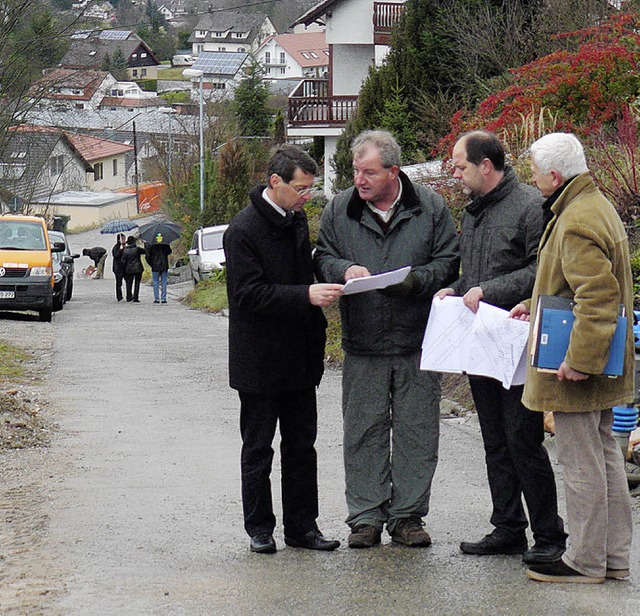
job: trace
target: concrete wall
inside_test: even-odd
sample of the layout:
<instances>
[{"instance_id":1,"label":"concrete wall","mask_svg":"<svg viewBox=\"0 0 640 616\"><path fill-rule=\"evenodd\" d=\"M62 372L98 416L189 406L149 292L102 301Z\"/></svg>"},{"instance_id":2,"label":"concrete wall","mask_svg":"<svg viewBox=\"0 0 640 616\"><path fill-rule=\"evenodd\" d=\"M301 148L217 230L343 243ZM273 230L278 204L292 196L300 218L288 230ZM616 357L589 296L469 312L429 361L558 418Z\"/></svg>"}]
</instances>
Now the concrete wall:
<instances>
[{"instance_id":1,"label":"concrete wall","mask_svg":"<svg viewBox=\"0 0 640 616\"><path fill-rule=\"evenodd\" d=\"M335 45L333 48L333 70L332 74L334 95L357 95L368 73L368 69L374 62L375 51L373 45Z\"/></svg>"},{"instance_id":2,"label":"concrete wall","mask_svg":"<svg viewBox=\"0 0 640 616\"><path fill-rule=\"evenodd\" d=\"M111 203L103 205L71 205L57 204L54 206L48 206L41 204L32 204L31 208L34 214L45 213L46 211L53 215L64 215L71 216L67 228L71 231L77 228L104 224L106 222L113 219L128 218L137 214L136 207L136 201L135 194L115 203Z\"/></svg>"}]
</instances>

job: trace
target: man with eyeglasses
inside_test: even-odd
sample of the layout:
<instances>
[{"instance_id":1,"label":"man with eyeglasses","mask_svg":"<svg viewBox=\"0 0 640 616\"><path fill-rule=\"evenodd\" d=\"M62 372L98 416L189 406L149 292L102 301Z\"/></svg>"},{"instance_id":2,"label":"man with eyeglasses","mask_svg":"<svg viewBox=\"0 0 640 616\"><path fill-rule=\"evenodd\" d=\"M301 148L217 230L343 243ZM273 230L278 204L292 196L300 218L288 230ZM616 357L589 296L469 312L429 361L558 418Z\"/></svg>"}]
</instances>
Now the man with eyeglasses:
<instances>
[{"instance_id":1,"label":"man with eyeglasses","mask_svg":"<svg viewBox=\"0 0 640 616\"><path fill-rule=\"evenodd\" d=\"M277 552L273 534L276 520L273 511L270 478L273 456L272 442L278 422L280 429L283 520L285 543L292 547L329 551L336 549L341 543L324 537L317 527L318 505L316 450L314 446L317 430L316 389L323 372L326 321L321 308L330 304L342 294L342 284L314 284L308 224L303 208L310 198L317 166L308 154L296 146L282 145L274 152L267 165L267 184L253 189L250 194L250 204L234 217L223 237L229 305L229 364L230 386L239 392L242 445L241 462L242 494L245 530L250 535L250 551L266 554Z\"/></svg>"},{"instance_id":2,"label":"man with eyeglasses","mask_svg":"<svg viewBox=\"0 0 640 616\"><path fill-rule=\"evenodd\" d=\"M336 196L324 209L315 257L316 271L320 280L338 283L411 265L411 271L403 282L379 291L347 295L340 300L344 352L343 385L344 453L350 548L369 548L380 543L384 525L395 543L424 548L432 543L422 520L428 513L431 483L438 459L440 382L436 374L419 370L421 346L433 294L456 279L459 265L458 242L454 221L443 199L432 190L413 183L400 169L401 149L391 134L385 131L365 131L352 144L354 186Z\"/></svg>"}]
</instances>

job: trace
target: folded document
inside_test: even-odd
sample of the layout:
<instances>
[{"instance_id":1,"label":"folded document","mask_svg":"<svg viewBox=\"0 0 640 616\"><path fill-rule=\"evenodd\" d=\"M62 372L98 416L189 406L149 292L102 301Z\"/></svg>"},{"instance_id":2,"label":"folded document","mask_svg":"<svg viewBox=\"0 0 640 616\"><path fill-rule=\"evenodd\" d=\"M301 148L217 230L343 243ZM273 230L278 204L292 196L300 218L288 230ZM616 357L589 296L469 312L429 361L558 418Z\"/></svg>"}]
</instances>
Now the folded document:
<instances>
[{"instance_id":1,"label":"folded document","mask_svg":"<svg viewBox=\"0 0 640 616\"><path fill-rule=\"evenodd\" d=\"M461 297L448 296L442 299L434 298L422 345L421 369L441 372L464 373L494 378L502 383L505 388L524 383L526 368L526 348L530 323L510 318L507 311L483 302L475 314L465 306Z\"/></svg>"}]
</instances>

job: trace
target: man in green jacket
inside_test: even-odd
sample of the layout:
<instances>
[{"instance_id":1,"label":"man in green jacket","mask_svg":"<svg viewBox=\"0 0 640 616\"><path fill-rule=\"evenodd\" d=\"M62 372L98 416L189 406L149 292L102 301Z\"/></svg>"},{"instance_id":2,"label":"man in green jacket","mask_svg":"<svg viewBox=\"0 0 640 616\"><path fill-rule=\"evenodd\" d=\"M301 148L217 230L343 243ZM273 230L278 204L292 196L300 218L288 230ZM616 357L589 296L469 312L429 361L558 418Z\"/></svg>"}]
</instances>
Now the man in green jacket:
<instances>
[{"instance_id":1,"label":"man in green jacket","mask_svg":"<svg viewBox=\"0 0 640 616\"><path fill-rule=\"evenodd\" d=\"M459 263L457 236L453 219L442 198L434 192L411 182L400 169L401 151L393 136L385 131L367 131L355 138L352 148L355 186L337 195L324 209L315 257L317 274L322 281L339 283L408 266L412 268L404 282L384 290L341 296L342 341L345 354L343 373L344 457L350 548L369 548L379 543L384 525L395 543L416 547L428 546L432 542L421 521L428 511L431 483L437 460L439 425L440 382L437 374L419 370L421 345L434 292L456 279Z\"/></svg>"},{"instance_id":2,"label":"man in green jacket","mask_svg":"<svg viewBox=\"0 0 640 616\"><path fill-rule=\"evenodd\" d=\"M531 166L534 181L547 200L543 207L549 211L551 218L542 237L538 254L538 269L531 299L512 309L512 316L525 319L534 314L540 294L573 298L575 319L567 352L556 374L541 372L529 365L523 396L524 405L532 410L554 412L558 457L564 471L569 546L562 558L552 563L531 565L527 571L528 578L544 582L601 583L607 578L628 579L632 528L631 510L622 453L611 432L613 418L612 407L633 402L634 356L631 318L629 318L623 376L613 379L602 375L622 303L628 316L633 310L633 288L626 231L615 209L596 187L589 173L581 143L572 134L554 133L541 138L531 146Z\"/></svg>"}]
</instances>

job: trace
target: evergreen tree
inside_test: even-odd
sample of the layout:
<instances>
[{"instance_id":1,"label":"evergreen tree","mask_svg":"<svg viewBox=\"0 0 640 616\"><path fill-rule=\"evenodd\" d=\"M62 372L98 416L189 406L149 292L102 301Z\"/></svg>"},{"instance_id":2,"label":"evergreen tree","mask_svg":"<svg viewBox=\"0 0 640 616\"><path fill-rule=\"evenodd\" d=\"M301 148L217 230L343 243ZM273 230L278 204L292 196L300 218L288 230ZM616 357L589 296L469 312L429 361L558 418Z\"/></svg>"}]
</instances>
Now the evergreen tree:
<instances>
[{"instance_id":1,"label":"evergreen tree","mask_svg":"<svg viewBox=\"0 0 640 616\"><path fill-rule=\"evenodd\" d=\"M234 112L238 122L240 134L244 136L269 136L272 120L270 111L267 106L269 95L268 89L262 79L262 68L256 60L252 59L245 78L237 86L234 99Z\"/></svg>"},{"instance_id":2,"label":"evergreen tree","mask_svg":"<svg viewBox=\"0 0 640 616\"><path fill-rule=\"evenodd\" d=\"M127 64L127 60L121 47L119 45L112 54L111 61L111 73L118 81L124 81L128 79Z\"/></svg>"}]
</instances>

